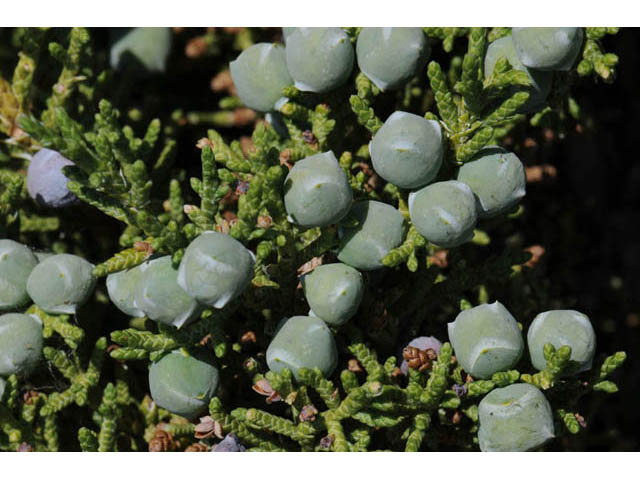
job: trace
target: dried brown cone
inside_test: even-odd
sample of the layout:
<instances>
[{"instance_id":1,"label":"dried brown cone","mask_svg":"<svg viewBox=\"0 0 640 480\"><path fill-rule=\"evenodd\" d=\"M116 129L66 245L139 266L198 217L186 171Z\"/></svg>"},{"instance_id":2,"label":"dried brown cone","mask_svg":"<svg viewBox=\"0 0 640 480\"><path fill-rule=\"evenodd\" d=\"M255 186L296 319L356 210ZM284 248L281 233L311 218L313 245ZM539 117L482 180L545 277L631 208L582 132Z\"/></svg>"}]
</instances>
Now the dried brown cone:
<instances>
[{"instance_id":1,"label":"dried brown cone","mask_svg":"<svg viewBox=\"0 0 640 480\"><path fill-rule=\"evenodd\" d=\"M421 350L415 347L408 346L403 349L403 357L407 362L409 367L420 371L421 372L428 370L432 367L432 362L437 358L437 354L433 349Z\"/></svg>"},{"instance_id":2,"label":"dried brown cone","mask_svg":"<svg viewBox=\"0 0 640 480\"><path fill-rule=\"evenodd\" d=\"M364 186L366 191L369 192L376 190L381 185L380 178L377 174L373 173L368 179Z\"/></svg>"},{"instance_id":3,"label":"dried brown cone","mask_svg":"<svg viewBox=\"0 0 640 480\"><path fill-rule=\"evenodd\" d=\"M257 217L257 221L256 226L259 228L264 229L268 229L271 225L273 221L271 217L267 215L261 215Z\"/></svg>"},{"instance_id":4,"label":"dried brown cone","mask_svg":"<svg viewBox=\"0 0 640 480\"><path fill-rule=\"evenodd\" d=\"M299 417L300 422L308 422L308 421L312 422L316 420L316 416L319 412L314 405L306 405L302 407L300 412Z\"/></svg>"},{"instance_id":5,"label":"dried brown cone","mask_svg":"<svg viewBox=\"0 0 640 480\"><path fill-rule=\"evenodd\" d=\"M259 394L267 397L265 401L268 404L281 401L282 399L278 393L277 393L266 379L261 379L255 383L252 388L255 392Z\"/></svg>"},{"instance_id":6,"label":"dried brown cone","mask_svg":"<svg viewBox=\"0 0 640 480\"><path fill-rule=\"evenodd\" d=\"M360 373L364 371L357 359L353 358L348 360L348 370L354 373Z\"/></svg>"},{"instance_id":7,"label":"dried brown cone","mask_svg":"<svg viewBox=\"0 0 640 480\"><path fill-rule=\"evenodd\" d=\"M255 332L251 330L250 330L246 332L241 336L240 340L243 345L249 345L254 344L257 342L257 338Z\"/></svg>"},{"instance_id":8,"label":"dried brown cone","mask_svg":"<svg viewBox=\"0 0 640 480\"><path fill-rule=\"evenodd\" d=\"M166 431L159 424L154 436L149 443L149 452L167 452L174 451L176 447L176 443L171 433Z\"/></svg>"},{"instance_id":9,"label":"dried brown cone","mask_svg":"<svg viewBox=\"0 0 640 480\"><path fill-rule=\"evenodd\" d=\"M434 265L442 269L447 268L448 264L448 258L447 260L448 250L437 250L433 255L429 256L427 260L429 265Z\"/></svg>"},{"instance_id":10,"label":"dried brown cone","mask_svg":"<svg viewBox=\"0 0 640 480\"><path fill-rule=\"evenodd\" d=\"M462 420L462 415L459 411L455 410L452 416L452 423L455 425L459 424Z\"/></svg>"},{"instance_id":11,"label":"dried brown cone","mask_svg":"<svg viewBox=\"0 0 640 480\"><path fill-rule=\"evenodd\" d=\"M196 148L201 149L205 148L203 147L208 147L212 149L214 148L214 144L209 138L205 137L203 137L198 140L196 144Z\"/></svg>"},{"instance_id":12,"label":"dried brown cone","mask_svg":"<svg viewBox=\"0 0 640 480\"><path fill-rule=\"evenodd\" d=\"M239 127L245 126L251 124L255 120L257 115L255 111L251 109L243 107L244 108L238 108L232 111L231 120L232 126Z\"/></svg>"},{"instance_id":13,"label":"dried brown cone","mask_svg":"<svg viewBox=\"0 0 640 480\"><path fill-rule=\"evenodd\" d=\"M28 405L32 405L36 400L38 398L39 394L37 391L33 390L29 390L24 393L23 398L23 402Z\"/></svg>"},{"instance_id":14,"label":"dried brown cone","mask_svg":"<svg viewBox=\"0 0 640 480\"><path fill-rule=\"evenodd\" d=\"M307 274L313 271L314 269L323 264L324 255L318 257L314 257L302 265L296 270L299 276Z\"/></svg>"},{"instance_id":15,"label":"dried brown cone","mask_svg":"<svg viewBox=\"0 0 640 480\"><path fill-rule=\"evenodd\" d=\"M550 164L541 164L543 165L538 165L526 167L526 179L527 183L537 183L542 181L546 179L553 179L557 177L557 171L556 167Z\"/></svg>"},{"instance_id":16,"label":"dried brown cone","mask_svg":"<svg viewBox=\"0 0 640 480\"><path fill-rule=\"evenodd\" d=\"M153 252L153 248L150 243L143 241L136 241L134 244L134 249L139 252L145 252L148 256L152 254Z\"/></svg>"},{"instance_id":17,"label":"dried brown cone","mask_svg":"<svg viewBox=\"0 0 640 480\"><path fill-rule=\"evenodd\" d=\"M237 221L237 215L235 212L228 210L224 210L226 211L222 212L222 217L232 225Z\"/></svg>"},{"instance_id":18,"label":"dried brown cone","mask_svg":"<svg viewBox=\"0 0 640 480\"><path fill-rule=\"evenodd\" d=\"M524 266L531 268L535 267L538 263L543 255L545 254L545 248L539 245L534 245L524 249L524 251L531 253L532 257L528 261L524 263Z\"/></svg>"},{"instance_id":19,"label":"dried brown cone","mask_svg":"<svg viewBox=\"0 0 640 480\"><path fill-rule=\"evenodd\" d=\"M185 47L185 54L188 58L195 59L200 57L206 53L209 46L209 42L207 41L206 37L201 36L190 39L187 43Z\"/></svg>"},{"instance_id":20,"label":"dried brown cone","mask_svg":"<svg viewBox=\"0 0 640 480\"><path fill-rule=\"evenodd\" d=\"M199 443L194 443L188 446L184 451L187 452L208 452L211 448L205 444L198 442Z\"/></svg>"},{"instance_id":21,"label":"dried brown cone","mask_svg":"<svg viewBox=\"0 0 640 480\"><path fill-rule=\"evenodd\" d=\"M210 416L200 417L200 422L196 426L194 435L196 439L205 439L214 436L220 439L224 437L222 425Z\"/></svg>"},{"instance_id":22,"label":"dried brown cone","mask_svg":"<svg viewBox=\"0 0 640 480\"><path fill-rule=\"evenodd\" d=\"M237 91L235 87L229 70L226 70L216 75L211 81L211 89L215 92L220 92L224 91L230 95L236 95Z\"/></svg>"},{"instance_id":23,"label":"dried brown cone","mask_svg":"<svg viewBox=\"0 0 640 480\"><path fill-rule=\"evenodd\" d=\"M279 158L280 165L284 165L285 166L290 170L291 170L293 166L290 161L292 153L290 149L286 148L280 153Z\"/></svg>"},{"instance_id":24,"label":"dried brown cone","mask_svg":"<svg viewBox=\"0 0 640 480\"><path fill-rule=\"evenodd\" d=\"M320 447L324 449L330 449L334 441L335 437L333 434L330 434L320 439Z\"/></svg>"},{"instance_id":25,"label":"dried brown cone","mask_svg":"<svg viewBox=\"0 0 640 480\"><path fill-rule=\"evenodd\" d=\"M302 132L302 138L304 142L310 145L316 145L317 143L317 139L316 137L311 130L306 130Z\"/></svg>"}]
</instances>

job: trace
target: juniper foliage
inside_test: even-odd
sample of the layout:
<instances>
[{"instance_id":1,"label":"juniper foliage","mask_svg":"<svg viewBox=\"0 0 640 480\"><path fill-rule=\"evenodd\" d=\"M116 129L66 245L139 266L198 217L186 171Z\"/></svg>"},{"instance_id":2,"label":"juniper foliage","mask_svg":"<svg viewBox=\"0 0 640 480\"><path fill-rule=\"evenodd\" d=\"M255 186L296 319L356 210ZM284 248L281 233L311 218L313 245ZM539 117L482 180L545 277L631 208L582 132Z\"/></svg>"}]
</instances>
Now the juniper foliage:
<instances>
[{"instance_id":1,"label":"juniper foliage","mask_svg":"<svg viewBox=\"0 0 640 480\"><path fill-rule=\"evenodd\" d=\"M73 316L48 314L32 304L25 311L41 319L46 342L41 369L28 379L9 376L0 401L0 450L17 451L25 442L35 450L146 451L160 431L172 436L165 449L177 449L194 441L197 426L156 406L147 393L146 366L171 350L205 345L213 351L220 367L222 387L209 405L209 414L221 433L234 433L250 451L477 450L478 401L492 389L526 381L546 391L562 433L577 434L585 427L577 408L581 397L618 391L611 374L626 360L624 351L603 358L591 371L576 377L561 376L571 354L570 347L545 346L546 370L535 372L525 359L515 370L495 373L490 380L474 380L463 372L447 342L428 370L410 369L407 377L398 374L398 353L407 340L420 334L439 334L460 309L492 300L507 292L517 318L531 318L550 303L549 293L542 290L530 253L502 241L504 226L523 215L523 208L481 225L470 244L445 253L410 227L403 243L384 258L385 270L367 275L367 292L357 317L333 331L339 341L340 367L329 379L316 369L303 369L297 382L290 371L268 372L263 354L280 318L306 313L298 276L323 261L334 260L340 226L303 229L288 221L283 201L284 178L294 162L316 153L333 150L357 198L389 202L409 220L407 192L380 180L372 170L367 146L390 108L411 110L441 124L447 159L440 175L444 180L486 145L498 145L519 126L562 128L581 113L570 86L590 79L613 82L618 56L604 50L605 36L617 34L616 28L589 28L577 69L556 75L548 104L530 115L519 113L529 97L529 78L501 60L490 78L484 76L483 61L487 43L510 33L508 28L423 28L437 54L425 70L398 92L382 92L356 68L347 84L323 96L287 87L282 92L287 101L265 121L258 119L250 136L243 136L255 118L224 81L229 61L253 42L276 40L279 32L267 29L229 29L174 33L174 43L185 47L186 61L174 44L173 65L204 60L218 68L212 85L219 98L218 110L198 111L186 92L175 96L157 92L142 99L131 96L131 83L151 82L131 71L115 72L108 67L105 33L86 29L14 28L0 33L12 48L2 52L0 82L0 234L49 252L74 252L95 262L95 277L133 268L154 255L172 255L177 266L188 243L207 229L228 233L256 253L253 281L243 296L221 310L205 309L199 321L179 330L154 323L145 318L123 318L109 302L101 283L90 304ZM69 188L83 203L62 211L40 207L27 196L25 174L30 156L44 146L58 151L76 164L65 168ZM152 79L169 90L172 84L160 73ZM257 385L270 386L266 404ZM201 441L210 447L218 438L214 436ZM353 42L359 29L348 28Z\"/></svg>"}]
</instances>

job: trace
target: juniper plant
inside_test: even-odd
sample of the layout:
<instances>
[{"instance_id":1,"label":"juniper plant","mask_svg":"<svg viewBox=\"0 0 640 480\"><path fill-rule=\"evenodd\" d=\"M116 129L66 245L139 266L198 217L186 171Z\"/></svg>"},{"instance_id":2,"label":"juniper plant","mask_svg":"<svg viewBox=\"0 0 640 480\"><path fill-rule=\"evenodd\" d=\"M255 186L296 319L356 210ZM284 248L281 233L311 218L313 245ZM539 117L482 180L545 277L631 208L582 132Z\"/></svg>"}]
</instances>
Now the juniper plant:
<instances>
[{"instance_id":1,"label":"juniper plant","mask_svg":"<svg viewBox=\"0 0 640 480\"><path fill-rule=\"evenodd\" d=\"M504 239L504 232L527 208L521 174L511 191L502 191L490 216L477 213L478 196L489 198L499 167L482 169L482 185L461 185L465 198L464 219L455 219L459 203L446 191L428 201L442 222L434 227L417 221L420 197L409 190L457 184L474 175L487 146L499 146L520 127L561 126L580 113L570 85L593 78L613 82L618 56L603 50L604 38L618 29L588 27L569 71L545 72L553 81L548 100L531 110L532 76L500 55L489 73L484 69L488 44L512 35L509 28L425 28L410 31L421 40L397 78L382 57L371 68L366 43L358 43L359 28L288 31L286 47L268 47L283 36L275 29L217 29L186 39L187 34L162 29L161 52L152 52L152 45L130 51L149 71L109 67L110 55L125 59L126 42L109 54L106 33L87 29L17 28L0 32L11 47L0 57L0 235L37 250L35 272L46 270L45 253L81 256L91 287L71 306L51 309L16 276L10 279L22 295L10 307L41 326L43 343L40 364L0 379L0 449L119 451L183 449L198 438L200 449L214 449L225 436L238 451L338 451L478 449L479 405L489 392L516 384L531 384L550 403L556 437L580 432L586 424L577 409L580 397L618 391L611 375L626 361L624 351L588 362L591 368L574 375L571 346L555 338L541 346L532 367L526 354L476 377L461 366L476 345L473 338L445 338L445 325L462 312L500 300L510 306L512 335L517 340L536 314L551 308L550 294L542 290L531 253ZM187 59L210 59L213 91L225 93L214 111L190 112L190 95L169 96L169 70L178 67L176 45L185 45ZM27 181L29 165L44 148L69 160L56 165L56 180L74 202L35 202ZM336 258L346 264L357 290L354 299L317 298L316 273L301 279L321 264L337 264ZM163 390L174 369L190 369L191 352L209 350L202 368L183 377L216 374L180 386L189 396L188 408ZM386 128L404 111L428 134L410 156L421 178L396 168L414 134ZM322 336L318 352L302 355L290 341L276 344L301 317L313 332L301 332L310 345ZM172 281L150 293L140 286L145 267L160 260ZM269 85L269 99L260 98L246 63L257 63ZM162 304L174 293L189 302L188 321ZM440 336L439 349L404 348L414 336ZM308 62L310 50L334 67L325 79ZM69 280L61 269L58 278L34 277L54 294ZM276 54L278 65L262 65L248 53L265 50ZM141 98L131 94L133 79L160 88ZM321 185L336 184L341 198L323 198ZM330 179L312 163L323 158L330 160ZM324 322L328 305L343 305L341 314ZM368 74L392 78L394 88L385 88ZM248 137L246 124L261 115L245 107L265 110ZM7 270L0 265L0 287L9 286ZM331 295L344 295L343 289L320 285ZM452 223L464 220L463 231L455 233ZM331 38L339 38L339 50L330 51ZM512 445L539 446L525 439Z\"/></svg>"}]
</instances>

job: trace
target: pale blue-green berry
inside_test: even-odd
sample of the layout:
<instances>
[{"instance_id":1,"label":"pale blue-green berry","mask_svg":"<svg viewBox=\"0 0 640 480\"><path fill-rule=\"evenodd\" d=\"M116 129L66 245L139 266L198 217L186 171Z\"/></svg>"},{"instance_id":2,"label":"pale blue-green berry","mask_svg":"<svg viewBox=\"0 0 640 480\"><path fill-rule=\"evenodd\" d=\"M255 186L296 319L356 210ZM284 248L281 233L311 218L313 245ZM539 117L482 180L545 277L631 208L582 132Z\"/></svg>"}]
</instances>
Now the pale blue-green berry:
<instances>
[{"instance_id":1,"label":"pale blue-green berry","mask_svg":"<svg viewBox=\"0 0 640 480\"><path fill-rule=\"evenodd\" d=\"M550 343L557 349L565 345L571 347L570 364L565 373L572 374L585 371L591 368L596 346L595 332L589 319L586 315L574 310L553 310L538 314L530 325L527 335L527 341L532 364L537 370L544 370L546 366L546 361L543 353L544 345Z\"/></svg>"},{"instance_id":2,"label":"pale blue-green berry","mask_svg":"<svg viewBox=\"0 0 640 480\"><path fill-rule=\"evenodd\" d=\"M151 395L156 404L174 414L193 419L207 408L211 399L216 393L219 383L219 372L209 355L202 352L194 352L190 353L182 349L173 351L163 357L149 367L149 385Z\"/></svg>"},{"instance_id":3,"label":"pale blue-green berry","mask_svg":"<svg viewBox=\"0 0 640 480\"><path fill-rule=\"evenodd\" d=\"M267 112L278 109L276 105L282 97L283 88L294 83L287 68L284 46L267 43L257 43L244 50L235 60L230 63L230 72L240 100L248 107L263 112Z\"/></svg>"},{"instance_id":4,"label":"pale blue-green berry","mask_svg":"<svg viewBox=\"0 0 640 480\"><path fill-rule=\"evenodd\" d=\"M361 273L349 266L341 263L336 263L319 266L302 278L302 285L306 299L311 309L309 314L320 318L330 325L342 325L355 315L360 305L364 289L364 285Z\"/></svg>"},{"instance_id":5,"label":"pale blue-green berry","mask_svg":"<svg viewBox=\"0 0 640 480\"><path fill-rule=\"evenodd\" d=\"M298 380L298 370L303 367L308 369L319 368L326 377L332 374L337 365L338 355L336 344L332 333L324 321L317 317L301 316L295 316L288 319L279 329L269 345L266 354L267 364L271 370L278 373L285 368L289 369Z\"/></svg>"},{"instance_id":6,"label":"pale blue-green berry","mask_svg":"<svg viewBox=\"0 0 640 480\"><path fill-rule=\"evenodd\" d=\"M32 372L40 361L43 347L42 324L38 319L31 316L19 313L10 313L0 316L0 376L7 376L12 375L25 376Z\"/></svg>"},{"instance_id":7,"label":"pale blue-green berry","mask_svg":"<svg viewBox=\"0 0 640 480\"><path fill-rule=\"evenodd\" d=\"M113 69L121 70L125 68L150 72L164 72L171 47L171 29L167 27L138 27L129 29L119 29L114 36L118 39L112 45L110 51L110 64Z\"/></svg>"},{"instance_id":8,"label":"pale blue-green berry","mask_svg":"<svg viewBox=\"0 0 640 480\"><path fill-rule=\"evenodd\" d=\"M36 265L29 276L27 282L27 292L35 304L46 312L56 314L75 314L78 307L84 304L92 294L96 283L96 278L92 273L94 265L79 256L68 254L56 254L46 258Z\"/></svg>"},{"instance_id":9,"label":"pale blue-green berry","mask_svg":"<svg viewBox=\"0 0 640 480\"><path fill-rule=\"evenodd\" d=\"M252 280L255 257L253 253L236 240L228 235L211 231L207 231L200 235L189 244L181 261L179 269L178 282L188 294L203 304L221 309L230 301L241 295Z\"/></svg>"},{"instance_id":10,"label":"pale blue-green berry","mask_svg":"<svg viewBox=\"0 0 640 480\"><path fill-rule=\"evenodd\" d=\"M282 27L282 33L283 43L287 44L286 43L286 42L288 38L293 32L299 28L300 27Z\"/></svg>"},{"instance_id":11,"label":"pale blue-green berry","mask_svg":"<svg viewBox=\"0 0 640 480\"><path fill-rule=\"evenodd\" d=\"M373 167L377 174L385 180L401 188L412 189L426 185L435 179L442 164L443 156L442 133L439 123L407 112L395 111L385 122L375 135L369 146Z\"/></svg>"},{"instance_id":12,"label":"pale blue-green berry","mask_svg":"<svg viewBox=\"0 0 640 480\"><path fill-rule=\"evenodd\" d=\"M0 239L0 311L4 311L19 308L30 301L26 286L28 277L33 269L38 264L38 260L35 254L27 247L19 243L9 239Z\"/></svg>"},{"instance_id":13,"label":"pale blue-green berry","mask_svg":"<svg viewBox=\"0 0 640 480\"><path fill-rule=\"evenodd\" d=\"M142 268L135 267L130 269L114 273L107 275L106 284L109 297L112 302L117 308L127 315L135 317L141 317L145 315L143 311L134 306L135 297L138 286L142 278Z\"/></svg>"},{"instance_id":14,"label":"pale blue-green berry","mask_svg":"<svg viewBox=\"0 0 640 480\"><path fill-rule=\"evenodd\" d=\"M430 47L421 27L365 27L359 32L356 48L357 61L360 69L374 84L382 90L390 90L399 88L407 82L419 71L424 68L430 55Z\"/></svg>"},{"instance_id":15,"label":"pale blue-green berry","mask_svg":"<svg viewBox=\"0 0 640 480\"><path fill-rule=\"evenodd\" d=\"M513 27L512 32L513 42L519 58L523 65L527 67L540 70L567 71L573 66L582 48L584 37L583 28L577 27Z\"/></svg>"},{"instance_id":16,"label":"pale blue-green berry","mask_svg":"<svg viewBox=\"0 0 640 480\"><path fill-rule=\"evenodd\" d=\"M442 344L436 337L430 336L423 336L412 339L405 347L414 347L424 351L431 349L435 351L435 353L439 355ZM407 360L403 359L400 366L400 370L404 375L408 375L408 364Z\"/></svg>"},{"instance_id":17,"label":"pale blue-green berry","mask_svg":"<svg viewBox=\"0 0 640 480\"><path fill-rule=\"evenodd\" d=\"M490 218L506 212L513 208L525 195L526 181L525 171L522 163L516 155L499 147L485 147L470 161L461 166L458 172L457 180L466 184L470 187L476 197L478 217L483 218Z\"/></svg>"},{"instance_id":18,"label":"pale blue-green berry","mask_svg":"<svg viewBox=\"0 0 640 480\"><path fill-rule=\"evenodd\" d=\"M493 73L494 68L497 62L501 58L505 58L513 68L513 69L527 73L531 84L529 89L530 97L526 104L520 109L524 112L538 108L545 100L551 89L551 85L553 76L552 72L546 72L528 68L521 63L515 48L511 34L496 40L489 45L484 60L484 71L485 77L489 78Z\"/></svg>"},{"instance_id":19,"label":"pale blue-green berry","mask_svg":"<svg viewBox=\"0 0 640 480\"><path fill-rule=\"evenodd\" d=\"M382 261L387 254L402 243L407 230L407 224L404 217L397 209L385 203L371 200L356 202L349 212L349 217L356 221L358 225L340 228L341 237L338 255L340 261L357 269L366 271L384 268Z\"/></svg>"},{"instance_id":20,"label":"pale blue-green berry","mask_svg":"<svg viewBox=\"0 0 640 480\"><path fill-rule=\"evenodd\" d=\"M550 404L542 392L534 386L526 383L516 383L503 388L494 389L480 401L478 410L479 420L478 438L480 449L485 452L517 452L534 450L542 446L554 437L553 413Z\"/></svg>"},{"instance_id":21,"label":"pale blue-green berry","mask_svg":"<svg viewBox=\"0 0 640 480\"><path fill-rule=\"evenodd\" d=\"M490 378L494 373L507 370L514 367L520 359L524 349L523 337L517 322L507 309L497 301L492 304L485 304L465 310L459 313L454 322L448 323L448 334L458 362L473 378L484 379Z\"/></svg>"},{"instance_id":22,"label":"pale blue-green berry","mask_svg":"<svg viewBox=\"0 0 640 480\"><path fill-rule=\"evenodd\" d=\"M325 93L343 85L347 80L352 72L354 60L354 51L349 38L345 31L338 27L320 28L299 27L287 37L286 46L286 56L287 66L298 90L319 93Z\"/></svg>"},{"instance_id":23,"label":"pale blue-green berry","mask_svg":"<svg viewBox=\"0 0 640 480\"><path fill-rule=\"evenodd\" d=\"M470 187L462 182L451 180L432 184L409 194L409 212L411 220L416 230L429 241L441 247L448 248L456 247L472 239L477 221L476 200Z\"/></svg>"},{"instance_id":24,"label":"pale blue-green berry","mask_svg":"<svg viewBox=\"0 0 640 480\"><path fill-rule=\"evenodd\" d=\"M284 201L286 210L292 222L305 228L328 225L340 221L348 212L352 204L353 196L347 176L340 166L333 152L330 151L313 155L296 162L285 179L284 188Z\"/></svg>"},{"instance_id":25,"label":"pale blue-green berry","mask_svg":"<svg viewBox=\"0 0 640 480\"><path fill-rule=\"evenodd\" d=\"M145 262L138 267L141 271L141 277L137 283L137 287L134 298L133 307L142 312L149 318L154 321L179 328L196 320L202 312L202 308L196 300L190 296L178 282L178 270L173 267L172 257L168 255Z\"/></svg>"},{"instance_id":26,"label":"pale blue-green berry","mask_svg":"<svg viewBox=\"0 0 640 480\"><path fill-rule=\"evenodd\" d=\"M30 196L39 203L50 208L62 208L78 202L77 198L67 187L68 179L62 172L63 167L75 165L72 161L64 157L59 153L53 150L43 148L33 156L27 170L27 190Z\"/></svg>"}]
</instances>

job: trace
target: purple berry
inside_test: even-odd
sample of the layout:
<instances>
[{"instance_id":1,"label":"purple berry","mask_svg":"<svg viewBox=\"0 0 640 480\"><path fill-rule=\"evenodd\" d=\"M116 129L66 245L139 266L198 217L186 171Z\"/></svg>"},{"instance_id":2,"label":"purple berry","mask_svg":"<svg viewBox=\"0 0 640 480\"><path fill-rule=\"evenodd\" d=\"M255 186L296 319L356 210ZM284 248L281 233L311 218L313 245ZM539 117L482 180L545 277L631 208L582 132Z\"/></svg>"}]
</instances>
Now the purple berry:
<instances>
[{"instance_id":1,"label":"purple berry","mask_svg":"<svg viewBox=\"0 0 640 480\"><path fill-rule=\"evenodd\" d=\"M452 388L455 393L458 397L462 397L463 396L467 393L467 389L466 385L462 384L454 384Z\"/></svg>"},{"instance_id":2,"label":"purple berry","mask_svg":"<svg viewBox=\"0 0 640 480\"><path fill-rule=\"evenodd\" d=\"M442 344L437 338L430 336L424 336L415 338L407 344L407 347L414 347L423 350L432 349L439 355ZM404 375L408 375L408 362L404 359L401 364L400 369Z\"/></svg>"},{"instance_id":3,"label":"purple berry","mask_svg":"<svg viewBox=\"0 0 640 480\"><path fill-rule=\"evenodd\" d=\"M215 452L246 452L246 448L239 443L238 437L234 434L230 433L210 451Z\"/></svg>"},{"instance_id":4,"label":"purple berry","mask_svg":"<svg viewBox=\"0 0 640 480\"><path fill-rule=\"evenodd\" d=\"M62 168L66 166L74 165L74 163L55 151L47 149L42 149L34 155L28 168L27 177L27 188L31 197L39 203L48 207L57 208L65 207L77 202L78 200L76 196L68 190L67 185L68 179L62 172Z\"/></svg>"}]
</instances>

